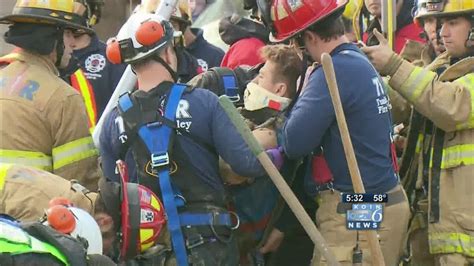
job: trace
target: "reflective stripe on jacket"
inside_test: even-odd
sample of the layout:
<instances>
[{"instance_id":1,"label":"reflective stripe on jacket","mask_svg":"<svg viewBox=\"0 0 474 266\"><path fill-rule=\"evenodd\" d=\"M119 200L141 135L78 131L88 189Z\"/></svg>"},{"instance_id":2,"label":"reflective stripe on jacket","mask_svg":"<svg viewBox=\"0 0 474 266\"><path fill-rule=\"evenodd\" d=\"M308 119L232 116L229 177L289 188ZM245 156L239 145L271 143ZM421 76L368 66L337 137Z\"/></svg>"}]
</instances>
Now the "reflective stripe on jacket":
<instances>
[{"instance_id":1,"label":"reflective stripe on jacket","mask_svg":"<svg viewBox=\"0 0 474 266\"><path fill-rule=\"evenodd\" d=\"M12 256L21 254L32 253L45 254L49 254L53 256L60 261L65 265L69 265L66 257L55 247L45 242L43 242L34 237L30 235L20 228L2 221L0 221L0 253L10 253Z\"/></svg>"},{"instance_id":2,"label":"reflective stripe on jacket","mask_svg":"<svg viewBox=\"0 0 474 266\"><path fill-rule=\"evenodd\" d=\"M92 133L98 120L97 109L94 92L93 88L91 84L85 76L83 71L80 68L72 74L70 78L71 80L71 86L82 95L85 105L88 117L89 131Z\"/></svg>"},{"instance_id":3,"label":"reflective stripe on jacket","mask_svg":"<svg viewBox=\"0 0 474 266\"><path fill-rule=\"evenodd\" d=\"M8 55L0 59L8 59L12 62L0 70L0 115L1 119L0 132L0 162L21 164L35 167L52 172L66 179L75 179L91 190L96 190L99 176L98 161L98 152L94 146L88 128L88 119L82 97L71 87L58 77L58 72L54 65L46 57L33 54L23 50Z\"/></svg>"}]
</instances>

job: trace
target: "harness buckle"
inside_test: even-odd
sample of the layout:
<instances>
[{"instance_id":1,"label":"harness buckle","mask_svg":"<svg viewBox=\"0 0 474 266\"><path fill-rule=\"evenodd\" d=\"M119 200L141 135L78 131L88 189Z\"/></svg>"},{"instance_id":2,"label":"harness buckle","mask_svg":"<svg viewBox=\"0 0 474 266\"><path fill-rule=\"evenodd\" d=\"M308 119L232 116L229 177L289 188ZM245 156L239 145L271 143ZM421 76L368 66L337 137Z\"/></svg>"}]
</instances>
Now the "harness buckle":
<instances>
[{"instance_id":1,"label":"harness buckle","mask_svg":"<svg viewBox=\"0 0 474 266\"><path fill-rule=\"evenodd\" d=\"M227 95L226 95L231 102L234 103L239 102L240 100L240 95L231 96Z\"/></svg>"},{"instance_id":2,"label":"harness buckle","mask_svg":"<svg viewBox=\"0 0 474 266\"><path fill-rule=\"evenodd\" d=\"M151 166L154 168L169 165L170 161L169 157L168 152L163 152L165 153L155 154L151 154Z\"/></svg>"},{"instance_id":3,"label":"harness buckle","mask_svg":"<svg viewBox=\"0 0 474 266\"><path fill-rule=\"evenodd\" d=\"M205 243L204 238L199 234L194 234L190 236L186 239L186 246L189 250L190 249L194 248Z\"/></svg>"}]
</instances>

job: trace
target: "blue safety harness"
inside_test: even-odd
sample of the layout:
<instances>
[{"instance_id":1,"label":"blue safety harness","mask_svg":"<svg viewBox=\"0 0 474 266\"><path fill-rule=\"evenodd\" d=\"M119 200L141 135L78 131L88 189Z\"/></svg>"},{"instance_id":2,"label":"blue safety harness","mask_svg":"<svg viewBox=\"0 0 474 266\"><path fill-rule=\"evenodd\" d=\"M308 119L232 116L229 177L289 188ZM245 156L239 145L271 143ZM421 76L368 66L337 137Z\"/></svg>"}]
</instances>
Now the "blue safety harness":
<instances>
[{"instance_id":1,"label":"blue safety harness","mask_svg":"<svg viewBox=\"0 0 474 266\"><path fill-rule=\"evenodd\" d=\"M223 84L224 90L225 95L229 98L230 101L234 103L240 101L240 97L239 90L237 84L236 77L232 74L225 74L221 76Z\"/></svg>"},{"instance_id":2,"label":"blue safety harness","mask_svg":"<svg viewBox=\"0 0 474 266\"><path fill-rule=\"evenodd\" d=\"M141 125L138 130L138 134L146 146L151 155L150 160L153 172L157 173L159 177L159 184L166 214L168 219L167 223L178 265L183 266L188 265L187 252L186 248L190 249L204 243L201 237L198 242L189 239L185 240L181 227L186 226L218 225L232 227L232 222L229 213L191 213L185 212L179 213L177 208L185 205L185 201L178 188L171 183L170 176L170 159L168 151L172 145L169 144L176 129L169 126L170 123L164 123L157 121ZM164 118L175 124L177 108L180 100L187 86L182 84L174 84L170 91L167 101L164 113ZM124 113L134 105L129 94L123 94L119 100L119 106Z\"/></svg>"}]
</instances>

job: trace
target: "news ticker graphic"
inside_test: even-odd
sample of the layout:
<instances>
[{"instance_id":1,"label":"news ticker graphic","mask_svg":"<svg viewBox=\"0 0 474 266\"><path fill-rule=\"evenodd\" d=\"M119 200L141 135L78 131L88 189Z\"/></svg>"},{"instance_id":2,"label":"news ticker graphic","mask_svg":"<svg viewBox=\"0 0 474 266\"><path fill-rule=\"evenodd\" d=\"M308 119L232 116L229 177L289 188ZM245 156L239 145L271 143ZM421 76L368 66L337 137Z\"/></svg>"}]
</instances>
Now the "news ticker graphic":
<instances>
[{"instance_id":1,"label":"news ticker graphic","mask_svg":"<svg viewBox=\"0 0 474 266\"><path fill-rule=\"evenodd\" d=\"M359 193L361 194L355 193L342 193L342 202L347 203L384 203L388 202L388 195L383 193L376 194L372 193Z\"/></svg>"},{"instance_id":2,"label":"news ticker graphic","mask_svg":"<svg viewBox=\"0 0 474 266\"><path fill-rule=\"evenodd\" d=\"M352 203L352 209L346 211L346 228L349 230L376 230L380 228L380 225L383 219L383 204L379 203Z\"/></svg>"}]
</instances>

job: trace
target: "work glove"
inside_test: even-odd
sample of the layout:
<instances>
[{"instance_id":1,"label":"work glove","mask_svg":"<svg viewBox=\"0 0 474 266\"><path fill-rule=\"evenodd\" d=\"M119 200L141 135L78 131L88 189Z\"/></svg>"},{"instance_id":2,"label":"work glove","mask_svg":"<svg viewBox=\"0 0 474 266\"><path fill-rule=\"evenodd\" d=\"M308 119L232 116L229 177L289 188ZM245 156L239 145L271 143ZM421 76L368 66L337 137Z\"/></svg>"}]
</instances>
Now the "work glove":
<instances>
[{"instance_id":1,"label":"work glove","mask_svg":"<svg viewBox=\"0 0 474 266\"><path fill-rule=\"evenodd\" d=\"M273 163L276 167L276 168L280 170L284 162L284 152L282 147L276 147L278 148L269 149L265 151L270 158Z\"/></svg>"}]
</instances>

